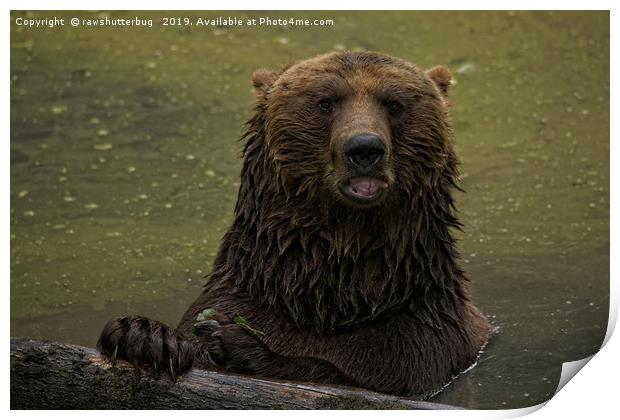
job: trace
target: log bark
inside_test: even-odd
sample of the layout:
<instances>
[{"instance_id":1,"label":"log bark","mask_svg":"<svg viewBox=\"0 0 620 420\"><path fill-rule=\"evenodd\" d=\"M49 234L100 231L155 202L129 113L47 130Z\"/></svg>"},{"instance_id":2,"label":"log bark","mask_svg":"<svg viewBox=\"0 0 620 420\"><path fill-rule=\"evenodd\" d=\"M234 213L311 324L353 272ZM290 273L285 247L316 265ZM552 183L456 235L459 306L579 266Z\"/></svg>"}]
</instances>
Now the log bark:
<instances>
[{"instance_id":1,"label":"log bark","mask_svg":"<svg viewBox=\"0 0 620 420\"><path fill-rule=\"evenodd\" d=\"M455 407L381 394L362 389L268 380L194 369L184 375L174 383L167 377L155 378L147 371L136 372L132 366L120 361L114 367L94 349L72 345L38 341L26 338L11 339L10 373L10 399L11 409L451 409Z\"/></svg>"}]
</instances>

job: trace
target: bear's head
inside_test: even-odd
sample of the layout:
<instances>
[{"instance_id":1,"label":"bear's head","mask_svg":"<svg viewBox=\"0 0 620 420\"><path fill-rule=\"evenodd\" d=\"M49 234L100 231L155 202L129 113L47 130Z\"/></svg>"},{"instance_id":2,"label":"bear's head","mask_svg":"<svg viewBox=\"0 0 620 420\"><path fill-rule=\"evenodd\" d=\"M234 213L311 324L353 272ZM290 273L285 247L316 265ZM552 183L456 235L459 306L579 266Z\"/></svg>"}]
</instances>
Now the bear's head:
<instances>
[{"instance_id":1,"label":"bear's head","mask_svg":"<svg viewBox=\"0 0 620 420\"><path fill-rule=\"evenodd\" d=\"M316 196L320 201L348 207L351 212L385 205L391 207L403 205L402 200L410 201L425 188L437 188L437 183L452 182L456 174L456 159L453 152L446 97L451 78L447 69L441 65L426 72L407 62L375 52L336 52L296 63L279 71L257 70L253 75L258 118L253 121L264 136L265 158L272 164L282 191L288 197L302 197L309 202Z\"/></svg>"}]
</instances>

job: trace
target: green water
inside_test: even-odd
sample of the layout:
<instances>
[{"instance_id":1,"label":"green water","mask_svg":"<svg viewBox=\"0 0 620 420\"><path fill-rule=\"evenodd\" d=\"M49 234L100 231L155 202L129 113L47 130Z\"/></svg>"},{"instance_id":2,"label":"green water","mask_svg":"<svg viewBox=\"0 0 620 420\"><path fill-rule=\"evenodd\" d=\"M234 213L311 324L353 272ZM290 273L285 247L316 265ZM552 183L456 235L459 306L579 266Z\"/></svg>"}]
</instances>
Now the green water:
<instances>
[{"instance_id":1,"label":"green water","mask_svg":"<svg viewBox=\"0 0 620 420\"><path fill-rule=\"evenodd\" d=\"M434 400L475 408L517 408L548 400L557 386L562 362L589 356L600 347L607 325L609 289L609 14L605 12L292 12L106 13L111 17L154 18L154 27L82 27L28 28L14 24L17 17L96 17L102 13L13 13L11 19L11 334L93 346L103 324L112 316L137 312L174 325L200 289L231 216L237 193L242 131L252 105L249 77L255 68L270 68L335 49L376 49L428 67L447 63L454 75L452 112L466 193L456 196L466 231L459 236L473 299L500 330L474 369L459 378ZM334 19L333 27L161 27L161 16L314 18Z\"/></svg>"}]
</instances>

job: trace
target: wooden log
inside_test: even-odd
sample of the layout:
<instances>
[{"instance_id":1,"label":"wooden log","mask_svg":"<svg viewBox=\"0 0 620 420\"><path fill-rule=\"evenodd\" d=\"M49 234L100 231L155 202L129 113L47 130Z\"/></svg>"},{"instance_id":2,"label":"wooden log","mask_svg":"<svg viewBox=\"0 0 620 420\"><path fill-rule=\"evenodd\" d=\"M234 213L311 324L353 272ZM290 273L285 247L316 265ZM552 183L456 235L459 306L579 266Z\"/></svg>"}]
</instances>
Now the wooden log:
<instances>
[{"instance_id":1,"label":"wooden log","mask_svg":"<svg viewBox=\"0 0 620 420\"><path fill-rule=\"evenodd\" d=\"M456 407L381 394L362 389L268 380L194 369L180 377L176 383L163 374L158 380L145 370L137 374L133 367L120 360L114 367L94 349L59 343L38 341L26 338L13 338L11 342L10 371L10 397L11 409L452 409Z\"/></svg>"}]
</instances>

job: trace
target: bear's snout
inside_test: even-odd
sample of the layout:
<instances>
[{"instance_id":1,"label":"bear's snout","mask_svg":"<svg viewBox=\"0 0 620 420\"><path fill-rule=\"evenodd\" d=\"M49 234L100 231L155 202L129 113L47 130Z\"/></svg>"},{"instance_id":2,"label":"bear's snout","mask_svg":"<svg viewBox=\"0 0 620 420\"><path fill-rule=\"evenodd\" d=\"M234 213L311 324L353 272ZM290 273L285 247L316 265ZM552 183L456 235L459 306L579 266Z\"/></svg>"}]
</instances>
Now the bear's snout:
<instances>
[{"instance_id":1,"label":"bear's snout","mask_svg":"<svg viewBox=\"0 0 620 420\"><path fill-rule=\"evenodd\" d=\"M386 153L386 147L379 135L369 132L365 132L360 134L356 134L349 138L342 146L342 157L348 174L343 183L339 186L342 194L356 205L370 205L377 204L383 196L383 192L387 189L388 185L386 181L379 178L384 178L383 171L383 163Z\"/></svg>"},{"instance_id":2,"label":"bear's snout","mask_svg":"<svg viewBox=\"0 0 620 420\"><path fill-rule=\"evenodd\" d=\"M354 135L344 144L343 149L347 165L353 170L361 174L371 173L380 163L385 153L385 147L384 143L377 135L369 133Z\"/></svg>"}]
</instances>

